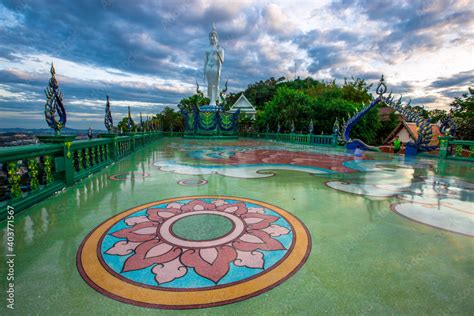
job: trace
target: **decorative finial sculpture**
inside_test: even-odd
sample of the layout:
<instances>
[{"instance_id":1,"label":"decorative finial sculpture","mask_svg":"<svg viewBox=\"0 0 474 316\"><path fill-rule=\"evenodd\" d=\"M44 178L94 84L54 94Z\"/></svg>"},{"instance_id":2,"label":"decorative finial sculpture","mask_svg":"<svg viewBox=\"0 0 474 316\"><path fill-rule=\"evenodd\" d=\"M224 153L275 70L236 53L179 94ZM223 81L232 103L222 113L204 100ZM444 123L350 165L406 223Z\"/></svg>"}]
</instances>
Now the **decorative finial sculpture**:
<instances>
[{"instance_id":1,"label":"decorative finial sculpture","mask_svg":"<svg viewBox=\"0 0 474 316\"><path fill-rule=\"evenodd\" d=\"M382 73L382 75L380 81L376 89L376 92L379 96L380 97L387 91L387 87L384 81L384 77Z\"/></svg>"},{"instance_id":2,"label":"decorative finial sculpture","mask_svg":"<svg viewBox=\"0 0 474 316\"><path fill-rule=\"evenodd\" d=\"M93 133L91 127L89 127L88 132L88 139L92 139L93 137Z\"/></svg>"},{"instance_id":3,"label":"decorative finial sculpture","mask_svg":"<svg viewBox=\"0 0 474 316\"><path fill-rule=\"evenodd\" d=\"M226 103L226 93L228 89L228 80L226 80L224 87L224 89L220 92L219 97L220 100L219 103L220 106L225 107Z\"/></svg>"},{"instance_id":4,"label":"decorative finial sculpture","mask_svg":"<svg viewBox=\"0 0 474 316\"><path fill-rule=\"evenodd\" d=\"M224 62L224 51L219 45L218 40L218 36L216 28L213 22L212 30L209 34L210 48L206 51L205 56L204 71L204 79L208 84L208 96L210 100L210 105L217 105L219 96L219 84L222 66Z\"/></svg>"},{"instance_id":5,"label":"decorative finial sculpture","mask_svg":"<svg viewBox=\"0 0 474 316\"><path fill-rule=\"evenodd\" d=\"M127 127L129 132L132 132L132 128L134 124L132 117L131 118L130 106L128 106L128 114Z\"/></svg>"},{"instance_id":6,"label":"decorative finial sculpture","mask_svg":"<svg viewBox=\"0 0 474 316\"><path fill-rule=\"evenodd\" d=\"M280 133L281 128L280 123L278 120L277 129L277 133Z\"/></svg>"},{"instance_id":7,"label":"decorative finial sculpture","mask_svg":"<svg viewBox=\"0 0 474 316\"><path fill-rule=\"evenodd\" d=\"M58 83L55 77L55 68L52 62L50 71L51 75L48 86L45 90L45 94L47 99L45 105L45 118L47 123L51 128L55 130L55 135L60 135L61 129L64 128L67 120L66 113L63 103L63 95L59 88Z\"/></svg>"},{"instance_id":8,"label":"decorative finial sculpture","mask_svg":"<svg viewBox=\"0 0 474 316\"><path fill-rule=\"evenodd\" d=\"M105 111L104 124L109 133L113 132L114 129L113 124L112 114L111 114L109 97L107 94L106 98L107 98Z\"/></svg>"},{"instance_id":9,"label":"decorative finial sculpture","mask_svg":"<svg viewBox=\"0 0 474 316\"><path fill-rule=\"evenodd\" d=\"M339 125L338 118L336 118L336 119L333 126L333 135L338 135L339 133Z\"/></svg>"},{"instance_id":10,"label":"decorative finial sculpture","mask_svg":"<svg viewBox=\"0 0 474 316\"><path fill-rule=\"evenodd\" d=\"M313 121L311 118L309 125L309 134L312 134L314 129Z\"/></svg>"},{"instance_id":11,"label":"decorative finial sculpture","mask_svg":"<svg viewBox=\"0 0 474 316\"><path fill-rule=\"evenodd\" d=\"M294 121L292 121L291 124L291 133L294 133L295 129Z\"/></svg>"}]
</instances>

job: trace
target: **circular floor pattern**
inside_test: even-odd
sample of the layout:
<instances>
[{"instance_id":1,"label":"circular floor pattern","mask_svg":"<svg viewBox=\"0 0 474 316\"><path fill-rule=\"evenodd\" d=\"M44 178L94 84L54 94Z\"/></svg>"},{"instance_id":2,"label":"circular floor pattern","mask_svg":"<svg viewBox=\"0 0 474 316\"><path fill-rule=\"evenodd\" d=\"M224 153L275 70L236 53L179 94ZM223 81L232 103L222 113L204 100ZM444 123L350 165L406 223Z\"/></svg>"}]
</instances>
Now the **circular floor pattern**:
<instances>
[{"instance_id":1,"label":"circular floor pattern","mask_svg":"<svg viewBox=\"0 0 474 316\"><path fill-rule=\"evenodd\" d=\"M107 220L96 228L85 238L78 251L77 266L82 277L89 285L101 293L119 301L141 306L171 309L199 308L227 304L246 299L267 291L281 283L302 267L311 250L311 236L302 222L286 211L270 204L244 198L221 196L188 196L157 201L132 208Z\"/></svg>"},{"instance_id":2,"label":"circular floor pattern","mask_svg":"<svg viewBox=\"0 0 474 316\"><path fill-rule=\"evenodd\" d=\"M111 180L119 181L123 181L127 180L131 178L137 179L144 178L149 176L149 174L144 172L130 172L126 173L122 173L113 175L108 177Z\"/></svg>"},{"instance_id":3,"label":"circular floor pattern","mask_svg":"<svg viewBox=\"0 0 474 316\"><path fill-rule=\"evenodd\" d=\"M195 179L189 178L191 179L184 179L177 182L179 185L188 186L199 186L204 185L208 183L208 181L203 179Z\"/></svg>"}]
</instances>

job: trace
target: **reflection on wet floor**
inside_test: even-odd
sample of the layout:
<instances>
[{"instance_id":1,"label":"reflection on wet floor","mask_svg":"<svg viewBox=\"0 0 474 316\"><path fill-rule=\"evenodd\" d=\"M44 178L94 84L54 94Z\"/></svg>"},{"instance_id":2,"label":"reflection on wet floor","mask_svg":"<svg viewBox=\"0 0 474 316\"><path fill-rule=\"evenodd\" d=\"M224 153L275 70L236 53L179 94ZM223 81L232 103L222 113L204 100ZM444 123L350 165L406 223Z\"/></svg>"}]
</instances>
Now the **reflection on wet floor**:
<instances>
[{"instance_id":1,"label":"reflection on wet floor","mask_svg":"<svg viewBox=\"0 0 474 316\"><path fill-rule=\"evenodd\" d=\"M436 175L435 171L438 167L435 160L392 157L385 156L386 160L381 159L382 155L368 154L362 159L353 157L351 152L330 152L326 149L306 146L289 146L285 144L264 142L254 143L251 147L246 140L218 146L207 144L188 143L170 144L170 147L185 155L177 159L157 162L154 164L161 170L180 174L197 175L219 174L225 176L243 178L263 178L275 175L271 170L290 170L315 174L350 173L361 171L341 181L327 181L326 186L340 191L370 197L393 197L398 200L392 204L392 210L406 217L425 224L474 237L474 217L472 206L474 199L474 184L454 177ZM465 169L472 170L468 164Z\"/></svg>"},{"instance_id":2,"label":"reflection on wet floor","mask_svg":"<svg viewBox=\"0 0 474 316\"><path fill-rule=\"evenodd\" d=\"M470 288L472 257L474 178L472 164L426 158L407 160L402 157L368 152L362 160L354 160L353 153L327 148L248 140L206 142L178 139L165 139L143 149L15 216L18 294L19 313L27 314L27 307L37 306L38 313L65 314L79 308L85 315L92 307L96 313L105 314L110 311L117 313L139 314L143 309L104 298L85 284L76 269L76 253L82 240L102 222L126 210L142 204L169 198L204 195L229 195L257 200L278 206L295 215L306 225L313 239L313 251L304 267L288 282L262 296L216 309L216 313L235 314L246 308L248 313L264 314L275 313L285 308L294 313L300 304L324 312L327 306L337 315L348 311L340 309L350 296L352 304L366 305L375 302L373 313L382 314L409 314L412 310L409 304L401 307L393 292L406 293L417 306L424 306L421 313L434 313L444 306L452 314L467 314L473 309L470 300L456 295ZM294 288L305 288L296 298L297 303L283 299L294 295ZM2 230L0 252L5 253L6 229ZM134 173L148 173L148 177L134 177ZM113 181L108 177L119 174L120 181ZM324 305L313 304L316 295ZM4 271L4 266L0 264L0 276ZM277 307L269 312L269 305Z\"/></svg>"}]
</instances>

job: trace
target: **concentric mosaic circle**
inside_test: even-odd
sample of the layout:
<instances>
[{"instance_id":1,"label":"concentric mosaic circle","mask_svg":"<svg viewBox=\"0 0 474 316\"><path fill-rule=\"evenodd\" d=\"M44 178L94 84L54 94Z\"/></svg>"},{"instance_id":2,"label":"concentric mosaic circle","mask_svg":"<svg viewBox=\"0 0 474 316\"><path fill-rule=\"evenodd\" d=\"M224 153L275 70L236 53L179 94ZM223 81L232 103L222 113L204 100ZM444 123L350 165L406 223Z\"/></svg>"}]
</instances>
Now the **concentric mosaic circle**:
<instances>
[{"instance_id":1,"label":"concentric mosaic circle","mask_svg":"<svg viewBox=\"0 0 474 316\"><path fill-rule=\"evenodd\" d=\"M123 173L117 174L110 176L109 177L110 180L120 181L124 181L133 178L137 179L138 178L144 178L149 176L149 174L144 172L129 172L127 173Z\"/></svg>"},{"instance_id":2,"label":"concentric mosaic circle","mask_svg":"<svg viewBox=\"0 0 474 316\"><path fill-rule=\"evenodd\" d=\"M243 198L215 196L196 196L167 199L135 207L113 217L101 224L86 237L78 251L77 264L80 274L89 285L101 293L120 301L142 306L172 309L183 309L222 305L242 300L262 293L281 283L297 271L307 259L311 246L311 238L303 223L289 213L275 206L262 202Z\"/></svg>"},{"instance_id":3,"label":"concentric mosaic circle","mask_svg":"<svg viewBox=\"0 0 474 316\"><path fill-rule=\"evenodd\" d=\"M199 186L204 185L208 183L208 181L203 179L195 179L189 178L191 179L184 179L177 182L179 185L188 186Z\"/></svg>"}]
</instances>

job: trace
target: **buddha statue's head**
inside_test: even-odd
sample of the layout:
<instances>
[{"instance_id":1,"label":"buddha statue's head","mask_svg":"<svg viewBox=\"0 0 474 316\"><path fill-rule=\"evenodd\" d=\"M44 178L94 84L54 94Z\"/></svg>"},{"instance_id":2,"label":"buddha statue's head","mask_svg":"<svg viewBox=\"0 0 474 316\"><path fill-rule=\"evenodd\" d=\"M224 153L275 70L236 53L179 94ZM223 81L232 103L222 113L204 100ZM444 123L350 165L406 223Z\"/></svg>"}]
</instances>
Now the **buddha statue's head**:
<instances>
[{"instance_id":1,"label":"buddha statue's head","mask_svg":"<svg viewBox=\"0 0 474 316\"><path fill-rule=\"evenodd\" d=\"M214 22L210 34L209 32L209 36L210 44L214 46L218 44L218 36L216 28Z\"/></svg>"}]
</instances>

